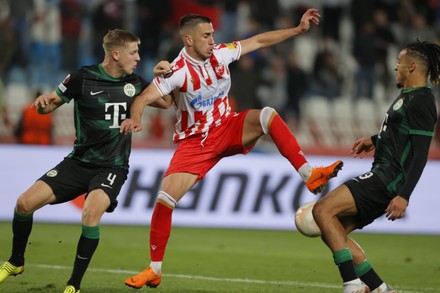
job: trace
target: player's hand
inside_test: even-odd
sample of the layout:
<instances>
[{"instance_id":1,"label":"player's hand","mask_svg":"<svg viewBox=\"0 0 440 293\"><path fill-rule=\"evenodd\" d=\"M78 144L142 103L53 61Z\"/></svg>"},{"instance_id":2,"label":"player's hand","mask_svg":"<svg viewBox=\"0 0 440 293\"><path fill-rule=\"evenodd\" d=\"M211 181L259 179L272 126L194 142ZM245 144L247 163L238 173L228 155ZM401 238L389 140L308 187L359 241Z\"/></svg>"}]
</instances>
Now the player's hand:
<instances>
[{"instance_id":1,"label":"player's hand","mask_svg":"<svg viewBox=\"0 0 440 293\"><path fill-rule=\"evenodd\" d=\"M309 30L312 23L316 25L319 25L320 15L318 12L318 10L314 8L310 8L304 13L301 19L299 26L301 32L305 32Z\"/></svg>"},{"instance_id":2,"label":"player's hand","mask_svg":"<svg viewBox=\"0 0 440 293\"><path fill-rule=\"evenodd\" d=\"M142 131L142 124L139 122L132 120L134 119L127 118L129 119L125 119L121 124L120 131L120 133L127 134L131 132L137 132Z\"/></svg>"},{"instance_id":3,"label":"player's hand","mask_svg":"<svg viewBox=\"0 0 440 293\"><path fill-rule=\"evenodd\" d=\"M394 220L402 218L405 214L406 209L408 205L408 201L404 198L398 195L391 200L386 209L386 216L389 220L394 221Z\"/></svg>"},{"instance_id":4,"label":"player's hand","mask_svg":"<svg viewBox=\"0 0 440 293\"><path fill-rule=\"evenodd\" d=\"M39 95L32 104L32 107L39 107L44 108L48 105L54 102L57 99L52 95Z\"/></svg>"},{"instance_id":5,"label":"player's hand","mask_svg":"<svg viewBox=\"0 0 440 293\"><path fill-rule=\"evenodd\" d=\"M167 61L162 60L154 67L153 72L155 77L163 75L165 77L169 77L172 72L171 66L169 62Z\"/></svg>"},{"instance_id":6,"label":"player's hand","mask_svg":"<svg viewBox=\"0 0 440 293\"><path fill-rule=\"evenodd\" d=\"M354 158L358 157L363 158L370 152L375 149L375 147L372 140L371 141L371 137L363 137L363 138L356 140L353 144L351 148L351 153Z\"/></svg>"}]
</instances>

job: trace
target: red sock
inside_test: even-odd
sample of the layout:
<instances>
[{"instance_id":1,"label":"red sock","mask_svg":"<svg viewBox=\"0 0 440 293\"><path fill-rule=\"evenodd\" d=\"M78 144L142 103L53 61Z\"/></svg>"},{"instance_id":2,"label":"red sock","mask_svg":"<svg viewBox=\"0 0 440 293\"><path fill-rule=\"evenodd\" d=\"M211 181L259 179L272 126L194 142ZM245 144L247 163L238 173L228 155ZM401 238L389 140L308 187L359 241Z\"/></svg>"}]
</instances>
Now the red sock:
<instances>
[{"instance_id":1,"label":"red sock","mask_svg":"<svg viewBox=\"0 0 440 293\"><path fill-rule=\"evenodd\" d=\"M273 119L269 127L269 133L272 139L277 147L279 151L283 156L287 158L297 171L307 161L297 140L281 117L277 114Z\"/></svg>"},{"instance_id":2,"label":"red sock","mask_svg":"<svg viewBox=\"0 0 440 293\"><path fill-rule=\"evenodd\" d=\"M151 261L162 261L163 259L167 243L171 232L172 220L172 215L173 209L166 206L160 202L156 202L154 211L152 217L150 232L150 253Z\"/></svg>"}]
</instances>

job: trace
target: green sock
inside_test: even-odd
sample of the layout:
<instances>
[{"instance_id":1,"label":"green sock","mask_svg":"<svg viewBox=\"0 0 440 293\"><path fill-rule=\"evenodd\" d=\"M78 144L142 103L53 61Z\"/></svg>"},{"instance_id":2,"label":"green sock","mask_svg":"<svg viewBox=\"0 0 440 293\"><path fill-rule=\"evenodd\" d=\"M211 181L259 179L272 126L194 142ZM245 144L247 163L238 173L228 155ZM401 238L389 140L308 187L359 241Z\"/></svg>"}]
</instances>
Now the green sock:
<instances>
[{"instance_id":1,"label":"green sock","mask_svg":"<svg viewBox=\"0 0 440 293\"><path fill-rule=\"evenodd\" d=\"M20 266L24 265L24 256L29 236L32 230L33 222L33 213L28 215L24 214L18 214L14 209L14 213L12 225L13 237L12 252L11 256L9 260L10 263L16 266Z\"/></svg>"},{"instance_id":2,"label":"green sock","mask_svg":"<svg viewBox=\"0 0 440 293\"><path fill-rule=\"evenodd\" d=\"M82 233L78 243L75 259L73 271L71 277L67 283L69 285L73 285L77 290L80 289L80 285L83 277L87 269L93 255L98 245L100 236L100 226L86 226L82 225Z\"/></svg>"},{"instance_id":3,"label":"green sock","mask_svg":"<svg viewBox=\"0 0 440 293\"><path fill-rule=\"evenodd\" d=\"M366 260L360 264L356 267L356 273L359 277L370 289L372 291L380 286L383 282L382 280L377 274L368 260Z\"/></svg>"}]
</instances>

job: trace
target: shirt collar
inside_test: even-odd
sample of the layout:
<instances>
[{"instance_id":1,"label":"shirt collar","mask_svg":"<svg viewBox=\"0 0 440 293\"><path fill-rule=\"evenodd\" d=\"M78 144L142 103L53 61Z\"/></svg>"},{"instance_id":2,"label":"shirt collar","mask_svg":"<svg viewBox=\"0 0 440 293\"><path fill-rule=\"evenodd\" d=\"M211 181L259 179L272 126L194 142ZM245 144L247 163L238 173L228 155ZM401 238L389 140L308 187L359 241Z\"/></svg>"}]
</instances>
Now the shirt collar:
<instances>
[{"instance_id":1,"label":"shirt collar","mask_svg":"<svg viewBox=\"0 0 440 293\"><path fill-rule=\"evenodd\" d=\"M186 48L183 48L181 51L181 56L187 60L188 60L189 63L195 66L203 66L209 63L209 58L204 61L201 61L197 60L190 56L186 50Z\"/></svg>"}]
</instances>

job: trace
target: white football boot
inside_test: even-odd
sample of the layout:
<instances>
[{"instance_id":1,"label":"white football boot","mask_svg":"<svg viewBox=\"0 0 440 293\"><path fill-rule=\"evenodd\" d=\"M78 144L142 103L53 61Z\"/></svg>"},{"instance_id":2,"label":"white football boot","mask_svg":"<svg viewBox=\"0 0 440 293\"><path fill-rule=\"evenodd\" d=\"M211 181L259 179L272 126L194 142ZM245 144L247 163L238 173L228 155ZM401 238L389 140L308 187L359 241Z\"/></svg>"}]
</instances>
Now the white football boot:
<instances>
[{"instance_id":1,"label":"white football boot","mask_svg":"<svg viewBox=\"0 0 440 293\"><path fill-rule=\"evenodd\" d=\"M367 285L365 285L359 278L348 282L345 282L343 285L343 289L342 293L369 293L370 291Z\"/></svg>"},{"instance_id":2,"label":"white football boot","mask_svg":"<svg viewBox=\"0 0 440 293\"><path fill-rule=\"evenodd\" d=\"M382 283L379 287L372 291L370 292L373 293L397 293L397 291L392 289L388 284L384 283Z\"/></svg>"}]
</instances>

